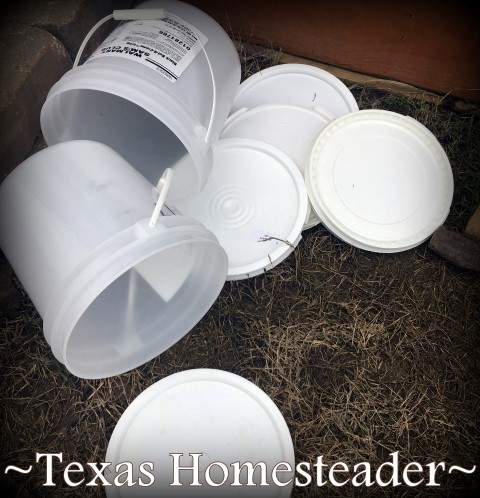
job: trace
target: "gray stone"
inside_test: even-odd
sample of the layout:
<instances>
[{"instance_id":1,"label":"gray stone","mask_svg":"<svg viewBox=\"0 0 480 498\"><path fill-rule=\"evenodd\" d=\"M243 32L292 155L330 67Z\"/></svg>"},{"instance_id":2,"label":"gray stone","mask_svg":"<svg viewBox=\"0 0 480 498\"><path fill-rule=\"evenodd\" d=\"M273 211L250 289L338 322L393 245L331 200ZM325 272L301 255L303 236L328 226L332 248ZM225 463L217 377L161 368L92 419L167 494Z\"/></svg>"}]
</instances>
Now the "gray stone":
<instances>
[{"instance_id":1,"label":"gray stone","mask_svg":"<svg viewBox=\"0 0 480 498\"><path fill-rule=\"evenodd\" d=\"M129 0L26 0L9 3L4 10L4 19L44 29L60 40L66 48L72 58L76 56L77 51L85 36L97 21L111 13L116 9L129 9L133 1ZM98 44L115 25L112 21L97 33L92 40L89 52Z\"/></svg>"},{"instance_id":2,"label":"gray stone","mask_svg":"<svg viewBox=\"0 0 480 498\"><path fill-rule=\"evenodd\" d=\"M40 110L51 87L72 65L71 59L64 47L54 36L41 29L10 22L3 25L0 34L1 69L0 74L0 180L2 181L7 174L26 157L39 133L40 127Z\"/></svg>"}]
</instances>

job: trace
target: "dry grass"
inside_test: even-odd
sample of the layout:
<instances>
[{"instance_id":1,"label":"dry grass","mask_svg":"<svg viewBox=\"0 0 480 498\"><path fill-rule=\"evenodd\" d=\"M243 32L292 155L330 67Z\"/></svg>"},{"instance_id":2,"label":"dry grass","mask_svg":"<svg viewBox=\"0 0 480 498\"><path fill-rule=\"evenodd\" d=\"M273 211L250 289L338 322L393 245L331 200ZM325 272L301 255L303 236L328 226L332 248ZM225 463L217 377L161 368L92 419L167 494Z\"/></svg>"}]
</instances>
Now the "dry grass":
<instances>
[{"instance_id":1,"label":"dry grass","mask_svg":"<svg viewBox=\"0 0 480 498\"><path fill-rule=\"evenodd\" d=\"M70 375L54 358L43 337L40 318L25 295L19 305L2 309L0 343L2 370L0 389L2 401L1 429L2 468L10 463L26 467L33 463L35 452L63 452L64 461L103 461L108 441L115 425L128 404L147 387L167 375L189 368L209 367L232 371L254 382L270 395L285 417L293 437L297 461L313 460L321 454L327 463L342 461L352 464L367 460L374 467L387 460L390 452L399 450L402 462L417 461L424 464L433 461L470 467L479 463L480 450L479 413L480 278L474 274L453 267L428 250L426 244L405 253L384 256L351 248L320 226L305 233L303 242L289 259L265 275L245 281L227 283L215 305L190 334L165 353L135 371L107 380L85 381ZM391 109L415 117L431 129L443 144L451 161L456 183L454 202L447 224L460 231L480 200L480 129L478 117L456 114L425 103L360 88L353 89L361 108ZM296 488L293 496L457 496L475 488L479 470L473 477L458 473L443 478L441 488L321 488ZM39 469L27 477L12 476L9 484L21 496L102 496L101 489L41 488L42 475ZM260 53L241 52L246 74L275 63Z\"/></svg>"}]
</instances>

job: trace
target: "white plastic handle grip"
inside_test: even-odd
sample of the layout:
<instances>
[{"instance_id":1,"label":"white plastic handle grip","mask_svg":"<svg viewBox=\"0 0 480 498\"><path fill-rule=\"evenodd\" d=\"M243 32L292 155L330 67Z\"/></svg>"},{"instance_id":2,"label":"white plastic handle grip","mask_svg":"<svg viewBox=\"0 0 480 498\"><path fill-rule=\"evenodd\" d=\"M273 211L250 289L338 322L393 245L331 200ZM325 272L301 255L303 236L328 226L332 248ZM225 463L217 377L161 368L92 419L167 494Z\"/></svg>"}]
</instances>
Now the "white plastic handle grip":
<instances>
[{"instance_id":1,"label":"white plastic handle grip","mask_svg":"<svg viewBox=\"0 0 480 498\"><path fill-rule=\"evenodd\" d=\"M159 194L156 204L149 223L149 228L154 228L160 215L163 206L169 189L171 184L174 172L171 168L166 168L158 183L156 188L154 188Z\"/></svg>"},{"instance_id":2,"label":"white plastic handle grip","mask_svg":"<svg viewBox=\"0 0 480 498\"><path fill-rule=\"evenodd\" d=\"M113 19L118 21L133 20L151 20L160 19L165 17L165 9L126 9L124 10L113 10Z\"/></svg>"}]
</instances>

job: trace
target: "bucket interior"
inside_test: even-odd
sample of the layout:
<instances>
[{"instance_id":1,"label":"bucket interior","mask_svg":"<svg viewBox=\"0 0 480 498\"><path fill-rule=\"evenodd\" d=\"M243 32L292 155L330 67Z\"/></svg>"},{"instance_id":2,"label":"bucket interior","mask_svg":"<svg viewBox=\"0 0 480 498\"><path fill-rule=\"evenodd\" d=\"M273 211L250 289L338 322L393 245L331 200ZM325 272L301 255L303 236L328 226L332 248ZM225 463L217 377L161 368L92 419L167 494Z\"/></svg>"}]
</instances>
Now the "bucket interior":
<instances>
[{"instance_id":1,"label":"bucket interior","mask_svg":"<svg viewBox=\"0 0 480 498\"><path fill-rule=\"evenodd\" d=\"M87 89L78 89L64 92L54 97L52 113L55 118L53 131L54 141L59 142L74 140L92 140L106 144L121 155L125 159L151 183L155 186L167 167L174 168L174 176L170 192L171 198L182 198L198 191L199 180L194 163L184 144L162 121L140 106L124 98L106 92Z\"/></svg>"},{"instance_id":2,"label":"bucket interior","mask_svg":"<svg viewBox=\"0 0 480 498\"><path fill-rule=\"evenodd\" d=\"M70 370L77 375L88 378L103 378L125 372L145 363L159 354L183 337L202 317L214 302L224 283L226 271L226 259L220 246L207 241L196 241L170 247L138 263L126 271L94 299L75 324L68 340L65 353L65 362ZM225 259L224 265L218 263Z\"/></svg>"}]
</instances>

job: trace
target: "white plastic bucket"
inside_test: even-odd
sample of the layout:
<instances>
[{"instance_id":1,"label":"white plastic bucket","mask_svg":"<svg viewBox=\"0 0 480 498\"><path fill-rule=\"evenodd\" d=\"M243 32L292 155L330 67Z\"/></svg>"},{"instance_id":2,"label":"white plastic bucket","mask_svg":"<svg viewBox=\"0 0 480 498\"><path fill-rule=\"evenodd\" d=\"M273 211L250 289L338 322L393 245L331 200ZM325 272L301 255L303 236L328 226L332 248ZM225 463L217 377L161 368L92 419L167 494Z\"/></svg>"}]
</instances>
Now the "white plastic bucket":
<instances>
[{"instance_id":1,"label":"white plastic bucket","mask_svg":"<svg viewBox=\"0 0 480 498\"><path fill-rule=\"evenodd\" d=\"M153 207L150 183L115 152L103 144L87 141L73 141L49 147L26 160L9 175L0 188L0 246L44 321L44 334L56 357L75 375L85 378L109 377L135 368L156 356L179 340L200 320L214 302L224 284L227 271L227 257L214 236L197 221L180 216L160 217L155 227L148 226Z\"/></svg>"},{"instance_id":2,"label":"white plastic bucket","mask_svg":"<svg viewBox=\"0 0 480 498\"><path fill-rule=\"evenodd\" d=\"M305 165L310 156L311 147L321 131L331 122L335 119L332 114L321 108L310 108L302 106L287 104L269 104L257 106L251 109L240 109L229 117L220 138L246 138L258 140L270 144L287 154L295 163L304 176ZM314 211L310 209L310 214L303 229L310 228L318 224L320 220ZM272 182L276 181L272 177Z\"/></svg>"},{"instance_id":3,"label":"white plastic bucket","mask_svg":"<svg viewBox=\"0 0 480 498\"><path fill-rule=\"evenodd\" d=\"M290 497L293 487L295 460L292 439L287 425L280 411L269 396L250 381L229 372L209 369L194 369L174 374L160 380L141 393L127 408L116 425L109 443L105 461L112 462L105 474L112 484L117 476L116 465L130 461L134 470L133 481L137 482L131 486L107 486L106 491L108 497L157 497L161 496L190 498L210 497L237 498L241 497L286 498ZM143 462L152 462L154 479L150 486L142 486L137 483L140 478L144 483L148 479L138 471ZM177 459L182 467L197 467L199 486L190 486L195 472L186 470L175 473L172 453L181 454ZM280 462L289 465L291 470L282 465L277 477L284 485L280 486L273 482L272 471ZM253 482L248 485L247 461L254 467L262 461L266 471L261 470L262 464L258 465L251 478ZM235 478L233 468L235 461L245 466L238 477L238 484L232 485ZM175 474L180 485L171 486ZM197 453L197 465L189 453ZM218 486L211 485L206 478L211 479ZM225 472L219 471L219 466L224 465ZM266 485L261 485L264 477ZM125 469L120 465L119 472Z\"/></svg>"},{"instance_id":4,"label":"white plastic bucket","mask_svg":"<svg viewBox=\"0 0 480 498\"><path fill-rule=\"evenodd\" d=\"M213 19L193 6L175 0L155 0L141 4L139 13L152 9L163 10L163 19L147 20L129 21L119 26L105 41L86 63L67 72L51 89L41 112L41 126L47 145L66 141L84 139L97 141L108 145L120 154L152 183L156 183L166 167L174 168L175 173L168 200L185 197L201 191L211 169L211 145L218 137L229 113L240 82L240 63L236 49L227 34ZM166 57L176 61L175 67Z\"/></svg>"}]
</instances>

